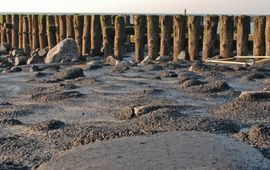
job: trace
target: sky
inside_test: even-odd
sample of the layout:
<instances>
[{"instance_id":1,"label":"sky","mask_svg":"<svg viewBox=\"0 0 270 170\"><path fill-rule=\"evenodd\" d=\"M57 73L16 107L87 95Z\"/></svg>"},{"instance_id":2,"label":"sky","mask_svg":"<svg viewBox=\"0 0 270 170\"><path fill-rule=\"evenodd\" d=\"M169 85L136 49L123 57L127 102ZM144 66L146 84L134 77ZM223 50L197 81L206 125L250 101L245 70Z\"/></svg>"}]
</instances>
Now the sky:
<instances>
[{"instance_id":1,"label":"sky","mask_svg":"<svg viewBox=\"0 0 270 170\"><path fill-rule=\"evenodd\" d=\"M183 14L185 9L187 9L187 14L224 14L237 15L241 14L252 15L270 15L270 0L0 0L0 12L5 13L82 13L80 14L89 13L115 13L113 14L121 13L125 13L134 14L138 13L145 14Z\"/></svg>"}]
</instances>

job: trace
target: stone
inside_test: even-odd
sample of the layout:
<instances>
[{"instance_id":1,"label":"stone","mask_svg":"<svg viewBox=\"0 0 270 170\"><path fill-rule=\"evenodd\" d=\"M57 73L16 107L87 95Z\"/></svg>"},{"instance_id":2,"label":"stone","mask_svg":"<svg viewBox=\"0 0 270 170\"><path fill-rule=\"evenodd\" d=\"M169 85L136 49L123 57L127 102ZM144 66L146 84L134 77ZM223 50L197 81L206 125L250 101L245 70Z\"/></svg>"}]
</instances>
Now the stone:
<instances>
[{"instance_id":1,"label":"stone","mask_svg":"<svg viewBox=\"0 0 270 170\"><path fill-rule=\"evenodd\" d=\"M172 57L168 56L160 56L156 58L156 61L165 62L173 60L172 59Z\"/></svg>"},{"instance_id":2,"label":"stone","mask_svg":"<svg viewBox=\"0 0 270 170\"><path fill-rule=\"evenodd\" d=\"M11 68L9 72L21 72L22 70L22 68L17 66L15 66Z\"/></svg>"},{"instance_id":3,"label":"stone","mask_svg":"<svg viewBox=\"0 0 270 170\"><path fill-rule=\"evenodd\" d=\"M187 51L182 50L184 51L181 51L177 58L177 60L186 60L187 57L185 56L187 55L186 52Z\"/></svg>"},{"instance_id":4,"label":"stone","mask_svg":"<svg viewBox=\"0 0 270 170\"><path fill-rule=\"evenodd\" d=\"M79 54L77 45L73 38L68 38L60 42L54 47L50 50L49 51L45 59L45 63L47 64L52 63L59 63L63 60L69 60L71 61L74 57L75 59L79 58Z\"/></svg>"},{"instance_id":5,"label":"stone","mask_svg":"<svg viewBox=\"0 0 270 170\"><path fill-rule=\"evenodd\" d=\"M129 66L127 62L123 61L122 62L117 64L112 68L112 72L117 73L122 73L130 68L129 67Z\"/></svg>"},{"instance_id":6,"label":"stone","mask_svg":"<svg viewBox=\"0 0 270 170\"><path fill-rule=\"evenodd\" d=\"M13 57L22 56L26 55L24 51L19 49L15 49L11 51L11 54Z\"/></svg>"},{"instance_id":7,"label":"stone","mask_svg":"<svg viewBox=\"0 0 270 170\"><path fill-rule=\"evenodd\" d=\"M175 72L171 71L163 71L160 73L160 77L178 77L178 73L177 75Z\"/></svg>"},{"instance_id":8,"label":"stone","mask_svg":"<svg viewBox=\"0 0 270 170\"><path fill-rule=\"evenodd\" d=\"M119 61L112 56L108 56L106 59L105 63L113 66L117 64Z\"/></svg>"},{"instance_id":9,"label":"stone","mask_svg":"<svg viewBox=\"0 0 270 170\"><path fill-rule=\"evenodd\" d=\"M13 62L7 61L5 62L0 62L0 68L11 68L13 66Z\"/></svg>"},{"instance_id":10,"label":"stone","mask_svg":"<svg viewBox=\"0 0 270 170\"><path fill-rule=\"evenodd\" d=\"M92 70L100 68L103 66L103 62L100 60L94 60L89 62L85 65L87 65L85 70Z\"/></svg>"},{"instance_id":11,"label":"stone","mask_svg":"<svg viewBox=\"0 0 270 170\"><path fill-rule=\"evenodd\" d=\"M73 67L75 68L68 68L60 72L55 74L53 78L54 79L61 80L76 79L74 78L84 77L84 73L82 69L81 68L77 68Z\"/></svg>"},{"instance_id":12,"label":"stone","mask_svg":"<svg viewBox=\"0 0 270 170\"><path fill-rule=\"evenodd\" d=\"M57 129L61 128L65 126L65 123L61 121L57 120L49 120L51 121L46 121L38 123L33 125L32 128L35 131L48 131Z\"/></svg>"},{"instance_id":13,"label":"stone","mask_svg":"<svg viewBox=\"0 0 270 170\"><path fill-rule=\"evenodd\" d=\"M146 57L145 57L141 63L138 64L140 65L146 65L153 62L151 58L148 56Z\"/></svg>"},{"instance_id":14,"label":"stone","mask_svg":"<svg viewBox=\"0 0 270 170\"><path fill-rule=\"evenodd\" d=\"M28 60L26 56L19 56L15 58L15 64L14 62L15 66L23 65L27 64L27 60Z\"/></svg>"},{"instance_id":15,"label":"stone","mask_svg":"<svg viewBox=\"0 0 270 170\"><path fill-rule=\"evenodd\" d=\"M38 52L34 53L33 53L31 57L27 60L27 64L29 65L30 64L45 63L44 62L43 58L38 55Z\"/></svg>"},{"instance_id":16,"label":"stone","mask_svg":"<svg viewBox=\"0 0 270 170\"><path fill-rule=\"evenodd\" d=\"M194 72L202 72L204 70L205 66L202 62L203 61L196 60L189 69L189 71Z\"/></svg>"},{"instance_id":17,"label":"stone","mask_svg":"<svg viewBox=\"0 0 270 170\"><path fill-rule=\"evenodd\" d=\"M47 47L42 49L41 48L38 52L38 54L40 57L44 57L45 58L49 50L49 48Z\"/></svg>"}]
</instances>

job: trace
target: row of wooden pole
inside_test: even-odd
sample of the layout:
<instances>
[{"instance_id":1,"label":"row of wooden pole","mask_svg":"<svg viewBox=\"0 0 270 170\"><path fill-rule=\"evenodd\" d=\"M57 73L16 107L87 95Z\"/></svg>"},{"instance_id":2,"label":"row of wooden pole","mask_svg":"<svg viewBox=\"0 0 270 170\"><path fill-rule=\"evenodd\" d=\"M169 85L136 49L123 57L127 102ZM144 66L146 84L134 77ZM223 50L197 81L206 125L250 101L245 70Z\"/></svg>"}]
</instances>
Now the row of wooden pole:
<instances>
[{"instance_id":1,"label":"row of wooden pole","mask_svg":"<svg viewBox=\"0 0 270 170\"><path fill-rule=\"evenodd\" d=\"M202 51L202 59L204 60L215 55L215 51L218 38L218 24L219 26L219 53L224 58L233 56L233 41L236 36L236 43L237 55L248 55L249 50L248 45L249 39L251 18L248 16L239 16L235 17L231 16L206 16L204 20L204 24L202 24L203 16L185 16L181 15L175 16L158 16L152 15L150 16L138 15L133 18L134 23L135 45L135 58L138 63L144 59L144 50L146 43L148 46L148 56L153 59L157 58L158 56L169 55L173 52L172 60L177 60L179 53L184 50L188 52L190 60L200 59L200 51ZM13 49L18 48L31 52L38 48L41 49L47 47L51 49L58 43L66 38L74 38L77 44L81 57L87 54L96 55L102 55L101 50L105 56L113 55L117 58L121 59L126 38L126 26L130 24L129 16L114 16L106 15L102 16L96 15L46 15L2 15L0 19L1 27L0 41L9 43ZM270 16L257 16L253 18L254 29L253 42L253 55L257 56L264 55L270 55Z\"/></svg>"}]
</instances>

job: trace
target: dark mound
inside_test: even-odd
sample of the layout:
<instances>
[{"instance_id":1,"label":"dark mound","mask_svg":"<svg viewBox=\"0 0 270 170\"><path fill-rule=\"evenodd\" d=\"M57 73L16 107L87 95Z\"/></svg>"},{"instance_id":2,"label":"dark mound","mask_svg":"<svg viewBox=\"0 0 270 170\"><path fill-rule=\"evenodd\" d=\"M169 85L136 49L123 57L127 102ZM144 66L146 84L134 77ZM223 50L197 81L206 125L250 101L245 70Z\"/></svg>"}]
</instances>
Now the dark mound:
<instances>
[{"instance_id":1,"label":"dark mound","mask_svg":"<svg viewBox=\"0 0 270 170\"><path fill-rule=\"evenodd\" d=\"M51 121L46 121L42 122L32 125L33 126L31 128L35 131L48 131L57 129L61 128L65 126L65 123L61 121L57 120L49 120Z\"/></svg>"}]
</instances>

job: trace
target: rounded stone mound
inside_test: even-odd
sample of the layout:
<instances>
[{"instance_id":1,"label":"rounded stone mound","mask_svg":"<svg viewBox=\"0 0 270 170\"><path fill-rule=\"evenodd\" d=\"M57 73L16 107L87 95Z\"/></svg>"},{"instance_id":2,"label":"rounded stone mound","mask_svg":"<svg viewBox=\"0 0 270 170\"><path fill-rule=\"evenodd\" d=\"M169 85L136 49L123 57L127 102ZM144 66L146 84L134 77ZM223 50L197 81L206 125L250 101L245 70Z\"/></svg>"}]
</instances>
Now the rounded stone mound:
<instances>
[{"instance_id":1,"label":"rounded stone mound","mask_svg":"<svg viewBox=\"0 0 270 170\"><path fill-rule=\"evenodd\" d=\"M270 161L263 157L256 149L252 148L246 144L237 142L226 137L202 132L167 132L149 136L141 136L120 138L118 139L94 143L75 148L55 157L54 159L40 166L39 169L101 169L163 169L218 169L236 169L251 170L270 169Z\"/></svg>"}]
</instances>

